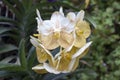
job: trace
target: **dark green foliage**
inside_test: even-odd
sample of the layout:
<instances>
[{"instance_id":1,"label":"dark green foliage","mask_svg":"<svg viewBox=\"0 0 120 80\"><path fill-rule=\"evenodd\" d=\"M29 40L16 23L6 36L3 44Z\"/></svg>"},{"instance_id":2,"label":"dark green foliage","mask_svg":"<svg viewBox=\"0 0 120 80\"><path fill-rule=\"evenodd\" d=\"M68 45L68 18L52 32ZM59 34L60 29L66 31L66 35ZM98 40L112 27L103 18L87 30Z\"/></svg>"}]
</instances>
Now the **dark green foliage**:
<instances>
[{"instance_id":1,"label":"dark green foliage","mask_svg":"<svg viewBox=\"0 0 120 80\"><path fill-rule=\"evenodd\" d=\"M88 68L88 69L92 69L96 74L95 77L90 75L88 75L85 73L82 74L82 80L119 80L120 78L120 60L120 34L118 30L120 30L120 22L119 24L120 16L119 18L120 10L119 12L120 8L118 1L109 0L111 1L103 0L97 0L99 1L92 0L93 4L95 5L93 11L90 13L93 14L92 18L96 24L96 28L94 29L92 34L91 37L93 42L91 50L89 55L88 62L88 63L93 66ZM106 3L103 2L105 1Z\"/></svg>"},{"instance_id":2,"label":"dark green foliage","mask_svg":"<svg viewBox=\"0 0 120 80\"><path fill-rule=\"evenodd\" d=\"M36 55L35 48L31 46L29 39L31 34L36 33L36 19L35 21L36 13L36 9L39 9L41 13L42 18L45 19L49 19L51 14L55 11L59 9L60 5L64 7L64 12L72 11L77 12L84 8L85 3L84 0L77 0L77 4L74 0L57 0L54 2L47 2L47 0L3 0L3 4L7 5L9 10L9 14L13 14L16 16L12 18L10 17L12 16L0 16L0 77L1 77L14 80L119 80L120 78L120 25L120 16L119 18L120 12L120 5L118 0L114 1L115 0L91 0L91 2L87 9L85 9L86 13L85 15L85 19L90 22L92 31L91 37L90 38L93 42L89 52L80 62L80 64L76 71L73 72L68 74L58 74L60 75L47 74L41 75L36 73L31 70L32 67L38 63L36 57Z\"/></svg>"}]
</instances>

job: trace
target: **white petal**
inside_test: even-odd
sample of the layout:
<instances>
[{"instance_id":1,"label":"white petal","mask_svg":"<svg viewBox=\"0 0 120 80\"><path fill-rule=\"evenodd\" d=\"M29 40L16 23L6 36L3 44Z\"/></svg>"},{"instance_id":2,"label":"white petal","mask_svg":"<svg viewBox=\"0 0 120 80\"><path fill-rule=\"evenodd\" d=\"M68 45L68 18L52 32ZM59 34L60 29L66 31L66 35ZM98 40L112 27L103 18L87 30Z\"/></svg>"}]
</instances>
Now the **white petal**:
<instances>
[{"instance_id":1,"label":"white petal","mask_svg":"<svg viewBox=\"0 0 120 80\"><path fill-rule=\"evenodd\" d=\"M37 17L38 15L37 19L41 22L42 22L42 17L41 19L40 13L38 9L36 9Z\"/></svg>"},{"instance_id":2,"label":"white petal","mask_svg":"<svg viewBox=\"0 0 120 80\"><path fill-rule=\"evenodd\" d=\"M49 64L45 63L43 63L44 67L47 71L51 73L58 74L61 72L54 69L56 68L51 67Z\"/></svg>"},{"instance_id":3,"label":"white petal","mask_svg":"<svg viewBox=\"0 0 120 80\"><path fill-rule=\"evenodd\" d=\"M47 35L51 34L54 30L54 26L56 26L51 22L53 21L48 20L44 20L46 21L42 21L44 22L40 25L39 26L38 31L43 35Z\"/></svg>"},{"instance_id":4,"label":"white petal","mask_svg":"<svg viewBox=\"0 0 120 80\"><path fill-rule=\"evenodd\" d=\"M54 23L55 27L54 26L54 31L60 31L61 29L61 21L63 21L65 17L59 12L54 12L51 17L51 21Z\"/></svg>"},{"instance_id":5,"label":"white petal","mask_svg":"<svg viewBox=\"0 0 120 80\"><path fill-rule=\"evenodd\" d=\"M67 14L67 18L72 21L75 21L76 17L75 13L74 12L70 12Z\"/></svg>"},{"instance_id":6,"label":"white petal","mask_svg":"<svg viewBox=\"0 0 120 80\"><path fill-rule=\"evenodd\" d=\"M37 70L44 69L44 67L42 66L36 66L31 68L34 70L34 69Z\"/></svg>"},{"instance_id":7,"label":"white petal","mask_svg":"<svg viewBox=\"0 0 120 80\"><path fill-rule=\"evenodd\" d=\"M40 25L43 23L38 19L40 18L36 17L37 23L37 28L39 28L39 24Z\"/></svg>"},{"instance_id":8,"label":"white petal","mask_svg":"<svg viewBox=\"0 0 120 80\"><path fill-rule=\"evenodd\" d=\"M75 26L74 22L70 22L70 20L66 18L64 18L61 22L62 26L61 24L62 31L69 33L71 33L74 29L74 24Z\"/></svg>"},{"instance_id":9,"label":"white petal","mask_svg":"<svg viewBox=\"0 0 120 80\"><path fill-rule=\"evenodd\" d=\"M79 12L78 12L76 20L79 21L79 20L83 20L84 18L84 14L86 13L82 10Z\"/></svg>"},{"instance_id":10,"label":"white petal","mask_svg":"<svg viewBox=\"0 0 120 80\"><path fill-rule=\"evenodd\" d=\"M59 11L64 17L63 8L63 7L60 7Z\"/></svg>"},{"instance_id":11,"label":"white petal","mask_svg":"<svg viewBox=\"0 0 120 80\"><path fill-rule=\"evenodd\" d=\"M31 36L29 37L31 38L30 41L35 47L38 47L40 43L41 42L37 39Z\"/></svg>"},{"instance_id":12,"label":"white petal","mask_svg":"<svg viewBox=\"0 0 120 80\"><path fill-rule=\"evenodd\" d=\"M76 60L76 58L72 59L69 65L69 71L72 71L72 69Z\"/></svg>"},{"instance_id":13,"label":"white petal","mask_svg":"<svg viewBox=\"0 0 120 80\"><path fill-rule=\"evenodd\" d=\"M58 20L59 21L63 18L65 17L61 14L61 13L56 11L56 12L53 13L51 17L51 20L55 21Z\"/></svg>"},{"instance_id":14,"label":"white petal","mask_svg":"<svg viewBox=\"0 0 120 80\"><path fill-rule=\"evenodd\" d=\"M38 9L36 9L37 17L36 16L37 24L37 28L39 28L39 25L43 24L42 23L42 19L40 15L40 13Z\"/></svg>"},{"instance_id":15,"label":"white petal","mask_svg":"<svg viewBox=\"0 0 120 80\"><path fill-rule=\"evenodd\" d=\"M78 57L80 55L91 45L92 41L87 43L83 46L83 47L78 50L72 57L72 59Z\"/></svg>"}]
</instances>

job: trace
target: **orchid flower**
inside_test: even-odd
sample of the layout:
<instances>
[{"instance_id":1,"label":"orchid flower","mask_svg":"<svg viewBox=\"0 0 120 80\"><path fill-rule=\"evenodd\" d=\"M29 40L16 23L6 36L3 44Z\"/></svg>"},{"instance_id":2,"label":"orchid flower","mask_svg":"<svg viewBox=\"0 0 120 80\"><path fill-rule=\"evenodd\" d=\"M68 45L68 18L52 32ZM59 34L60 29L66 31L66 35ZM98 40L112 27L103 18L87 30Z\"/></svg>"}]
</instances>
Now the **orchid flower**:
<instances>
[{"instance_id":1,"label":"orchid flower","mask_svg":"<svg viewBox=\"0 0 120 80\"><path fill-rule=\"evenodd\" d=\"M74 22L75 26L74 28L75 28L76 39L75 40L74 46L79 48L85 45L86 43L86 38L88 38L91 32L90 28L89 23L82 19L84 19L84 15L85 13L82 9L80 12L79 11L77 15L74 14L76 13L70 12L67 14L67 18L72 22Z\"/></svg>"},{"instance_id":2,"label":"orchid flower","mask_svg":"<svg viewBox=\"0 0 120 80\"><path fill-rule=\"evenodd\" d=\"M46 72L57 74L62 73L66 73L74 71L78 66L79 64L79 59L85 55L87 53L88 49L92 42L86 42L86 38L88 38L91 32L90 31L90 27L88 23L83 19L84 17L84 12L82 9L76 16L75 13L71 12L68 13L67 16L64 15L62 7L58 10L60 11L55 11L52 15L50 19L51 20L42 20L41 15L40 17L40 13L37 9L37 18L36 16L37 24L37 32L38 30L37 38L31 36L30 42L36 47L37 58L39 63L36 67L35 65L32 69L36 72L39 73L48 73ZM55 54L55 56L54 57L50 51L58 47L60 47L60 51Z\"/></svg>"},{"instance_id":3,"label":"orchid flower","mask_svg":"<svg viewBox=\"0 0 120 80\"><path fill-rule=\"evenodd\" d=\"M75 24L71 23L69 19L65 17L61 6L60 10L53 13L50 20L42 20L41 15L40 17L40 13L37 9L37 13L38 17L36 18L37 20L38 25L37 28L38 28L37 31L38 31L40 36L39 37L39 38L44 46L45 46L46 49L51 49L49 50L57 48L59 46L64 47L62 48L67 48L73 43L74 39L73 35L74 25Z\"/></svg>"}]
</instances>

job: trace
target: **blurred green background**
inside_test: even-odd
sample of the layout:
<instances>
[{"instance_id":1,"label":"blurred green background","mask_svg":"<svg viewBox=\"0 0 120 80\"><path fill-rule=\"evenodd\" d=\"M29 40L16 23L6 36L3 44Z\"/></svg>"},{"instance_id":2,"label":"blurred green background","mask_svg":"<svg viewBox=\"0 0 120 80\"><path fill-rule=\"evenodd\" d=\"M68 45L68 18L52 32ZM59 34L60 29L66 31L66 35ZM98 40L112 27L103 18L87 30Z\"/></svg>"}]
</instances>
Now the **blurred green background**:
<instances>
[{"instance_id":1,"label":"blurred green background","mask_svg":"<svg viewBox=\"0 0 120 80\"><path fill-rule=\"evenodd\" d=\"M120 80L120 1L118 0L86 0L87 1L89 1L89 4L86 8L86 3L85 0L8 0L0 0L0 80ZM92 45L88 54L80 60L80 64L76 71L72 72L73 73L55 75L53 74L38 74L31 70L32 67L38 63L36 59L36 54L35 49L31 44L29 40L30 38L29 36L36 32L36 26L37 24L35 19L36 15L36 9L39 9L41 13L42 18L45 19L49 19L51 14L55 11L59 9L61 5L64 9L65 14L71 11L76 12L81 11L79 10L84 9L86 13L85 14L85 20L86 20L90 23L92 32L90 38L88 39L93 41Z\"/></svg>"}]
</instances>

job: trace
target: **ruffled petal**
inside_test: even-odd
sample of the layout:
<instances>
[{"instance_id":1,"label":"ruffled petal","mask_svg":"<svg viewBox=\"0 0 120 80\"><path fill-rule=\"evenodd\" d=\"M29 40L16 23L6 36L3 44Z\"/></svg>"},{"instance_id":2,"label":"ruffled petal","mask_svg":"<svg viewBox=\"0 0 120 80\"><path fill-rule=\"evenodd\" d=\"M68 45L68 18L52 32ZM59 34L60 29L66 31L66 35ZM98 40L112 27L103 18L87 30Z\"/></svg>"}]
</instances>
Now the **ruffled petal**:
<instances>
[{"instance_id":1,"label":"ruffled petal","mask_svg":"<svg viewBox=\"0 0 120 80\"><path fill-rule=\"evenodd\" d=\"M54 32L58 31L59 33L61 30L62 24L61 23L65 18L61 13L56 11L56 12L53 13L51 17L51 21L53 22L55 26L54 27Z\"/></svg>"},{"instance_id":2,"label":"ruffled petal","mask_svg":"<svg viewBox=\"0 0 120 80\"><path fill-rule=\"evenodd\" d=\"M36 47L38 48L36 48L37 58L40 63L43 63L47 61L48 59L48 55L44 49Z\"/></svg>"},{"instance_id":3,"label":"ruffled petal","mask_svg":"<svg viewBox=\"0 0 120 80\"><path fill-rule=\"evenodd\" d=\"M88 23L85 21L79 21L76 26L77 28L83 32L83 36L86 38L90 36L89 35L91 34L91 32L90 28L89 23Z\"/></svg>"},{"instance_id":4,"label":"ruffled petal","mask_svg":"<svg viewBox=\"0 0 120 80\"><path fill-rule=\"evenodd\" d=\"M43 22L40 26L39 24L38 32L42 34L43 35L47 35L51 34L54 30L53 26L54 27L55 26L52 21L48 20L47 20L43 21Z\"/></svg>"},{"instance_id":5,"label":"ruffled petal","mask_svg":"<svg viewBox=\"0 0 120 80\"><path fill-rule=\"evenodd\" d=\"M61 21L61 25L62 23L61 27L61 31L65 32L70 33L74 30L75 23L70 21L69 19L65 18L65 19Z\"/></svg>"},{"instance_id":6,"label":"ruffled petal","mask_svg":"<svg viewBox=\"0 0 120 80\"><path fill-rule=\"evenodd\" d=\"M51 50L57 48L59 45L57 40L59 39L55 38L54 38L53 34L46 36L42 35L41 38L42 43L45 47L47 49Z\"/></svg>"},{"instance_id":7,"label":"ruffled petal","mask_svg":"<svg viewBox=\"0 0 120 80\"><path fill-rule=\"evenodd\" d=\"M59 37L59 42L60 46L64 47L62 48L67 48L71 46L72 45L74 41L74 37L73 33L67 34L69 33L61 32L60 39Z\"/></svg>"},{"instance_id":8,"label":"ruffled petal","mask_svg":"<svg viewBox=\"0 0 120 80\"><path fill-rule=\"evenodd\" d=\"M72 22L74 22L76 20L76 16L74 12L70 12L67 14L67 18Z\"/></svg>"},{"instance_id":9,"label":"ruffled petal","mask_svg":"<svg viewBox=\"0 0 120 80\"><path fill-rule=\"evenodd\" d=\"M61 19L62 21L65 17L61 14L62 13L57 11L53 13L51 17L52 22L53 21L56 21L61 22Z\"/></svg>"},{"instance_id":10,"label":"ruffled petal","mask_svg":"<svg viewBox=\"0 0 120 80\"><path fill-rule=\"evenodd\" d=\"M80 36L76 36L76 38L74 44L75 47L80 48L86 44L86 40L82 35Z\"/></svg>"}]
</instances>

